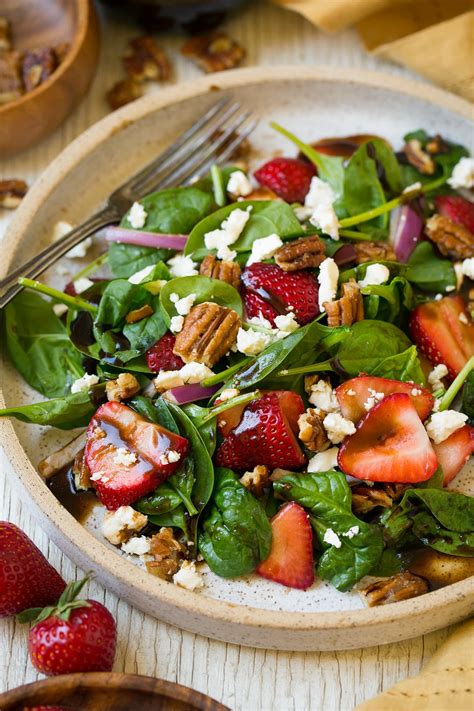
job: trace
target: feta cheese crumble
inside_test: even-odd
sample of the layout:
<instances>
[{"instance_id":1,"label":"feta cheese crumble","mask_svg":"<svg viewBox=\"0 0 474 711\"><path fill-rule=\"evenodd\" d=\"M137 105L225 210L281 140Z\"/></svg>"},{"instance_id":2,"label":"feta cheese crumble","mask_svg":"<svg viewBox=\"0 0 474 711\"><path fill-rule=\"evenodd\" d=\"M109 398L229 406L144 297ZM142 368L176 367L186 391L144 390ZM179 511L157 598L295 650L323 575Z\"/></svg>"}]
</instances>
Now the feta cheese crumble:
<instances>
[{"instance_id":1,"label":"feta cheese crumble","mask_svg":"<svg viewBox=\"0 0 474 711\"><path fill-rule=\"evenodd\" d=\"M246 174L240 170L231 172L226 188L227 192L237 197L245 197L253 191L252 185Z\"/></svg>"},{"instance_id":2,"label":"feta cheese crumble","mask_svg":"<svg viewBox=\"0 0 474 711\"><path fill-rule=\"evenodd\" d=\"M246 355L257 355L267 347L272 341L272 335L256 331L252 329L245 330L240 327L237 336L237 350Z\"/></svg>"},{"instance_id":3,"label":"feta cheese crumble","mask_svg":"<svg viewBox=\"0 0 474 711\"><path fill-rule=\"evenodd\" d=\"M124 542L121 546L121 550L127 554L138 555L144 555L150 552L150 539L145 536L135 536L129 539L131 540Z\"/></svg>"},{"instance_id":4,"label":"feta cheese crumble","mask_svg":"<svg viewBox=\"0 0 474 711\"><path fill-rule=\"evenodd\" d=\"M351 539L357 535L359 533L360 529L358 525L355 525L351 527L346 532L342 534L343 536L348 538Z\"/></svg>"},{"instance_id":5,"label":"feta cheese crumble","mask_svg":"<svg viewBox=\"0 0 474 711\"><path fill-rule=\"evenodd\" d=\"M184 323L184 316L178 315L177 316L173 316L170 321L170 330L174 333L178 333L182 330Z\"/></svg>"},{"instance_id":6,"label":"feta cheese crumble","mask_svg":"<svg viewBox=\"0 0 474 711\"><path fill-rule=\"evenodd\" d=\"M77 393L83 390L87 390L91 387L99 382L99 379L97 375L89 375L87 373L80 378L74 381L71 386L71 393Z\"/></svg>"},{"instance_id":7,"label":"feta cheese crumble","mask_svg":"<svg viewBox=\"0 0 474 711\"><path fill-rule=\"evenodd\" d=\"M266 259L270 259L283 244L283 242L278 235L273 233L265 237L254 240L250 256L247 262L247 266L256 262L260 262Z\"/></svg>"},{"instance_id":8,"label":"feta cheese crumble","mask_svg":"<svg viewBox=\"0 0 474 711\"><path fill-rule=\"evenodd\" d=\"M384 393L378 392L370 388L368 390L369 394L369 398L367 400L364 404L364 408L367 412L374 407L376 403L381 401L385 397Z\"/></svg>"},{"instance_id":9,"label":"feta cheese crumble","mask_svg":"<svg viewBox=\"0 0 474 711\"><path fill-rule=\"evenodd\" d=\"M342 543L338 535L331 528L327 528L324 534L323 541L328 544L336 548L341 548Z\"/></svg>"},{"instance_id":10,"label":"feta cheese crumble","mask_svg":"<svg viewBox=\"0 0 474 711\"><path fill-rule=\"evenodd\" d=\"M329 471L330 470L337 466L339 449L336 446L331 448L317 453L308 461L307 471L313 473Z\"/></svg>"},{"instance_id":11,"label":"feta cheese crumble","mask_svg":"<svg viewBox=\"0 0 474 711\"><path fill-rule=\"evenodd\" d=\"M327 433L329 440L334 444L338 444L348 435L355 433L356 429L354 423L344 417L338 413L333 412L328 414L323 421L323 425Z\"/></svg>"},{"instance_id":12,"label":"feta cheese crumble","mask_svg":"<svg viewBox=\"0 0 474 711\"><path fill-rule=\"evenodd\" d=\"M54 304L53 307L53 311L54 313L58 318L64 315L68 310L68 306L64 304Z\"/></svg>"},{"instance_id":13,"label":"feta cheese crumble","mask_svg":"<svg viewBox=\"0 0 474 711\"><path fill-rule=\"evenodd\" d=\"M179 461L181 457L180 453L174 450L168 450L168 451L161 455L159 460L161 464L165 465Z\"/></svg>"},{"instance_id":14,"label":"feta cheese crumble","mask_svg":"<svg viewBox=\"0 0 474 711\"><path fill-rule=\"evenodd\" d=\"M325 311L325 306L323 305L327 302L332 302L336 296L339 276L339 269L333 258L326 258L320 265L318 276L319 290L318 299L320 311Z\"/></svg>"},{"instance_id":15,"label":"feta cheese crumble","mask_svg":"<svg viewBox=\"0 0 474 711\"><path fill-rule=\"evenodd\" d=\"M329 383L324 380L319 380L311 386L311 392L309 398L309 402L313 405L327 413L335 412L339 410L339 403L334 391Z\"/></svg>"},{"instance_id":16,"label":"feta cheese crumble","mask_svg":"<svg viewBox=\"0 0 474 711\"><path fill-rule=\"evenodd\" d=\"M129 212L128 216L128 220L130 224L133 229L140 229L144 227L148 215L146 211L143 206L138 202L134 202Z\"/></svg>"},{"instance_id":17,"label":"feta cheese crumble","mask_svg":"<svg viewBox=\"0 0 474 711\"><path fill-rule=\"evenodd\" d=\"M94 282L89 279L85 277L82 277L73 282L74 286L74 288L77 294L81 294L82 293L94 285Z\"/></svg>"},{"instance_id":18,"label":"feta cheese crumble","mask_svg":"<svg viewBox=\"0 0 474 711\"><path fill-rule=\"evenodd\" d=\"M185 560L182 564L180 569L173 577L173 583L188 590L193 591L204 586L204 582L201 573L197 570L194 562Z\"/></svg>"},{"instance_id":19,"label":"feta cheese crumble","mask_svg":"<svg viewBox=\"0 0 474 711\"><path fill-rule=\"evenodd\" d=\"M421 182L418 181L414 183L409 185L403 190L403 194L409 193L416 190L421 190L422 186Z\"/></svg>"},{"instance_id":20,"label":"feta cheese crumble","mask_svg":"<svg viewBox=\"0 0 474 711\"><path fill-rule=\"evenodd\" d=\"M390 272L388 268L384 265L377 263L368 265L364 279L358 281L358 283L361 288L372 285L379 285L384 283L389 280L390 276Z\"/></svg>"},{"instance_id":21,"label":"feta cheese crumble","mask_svg":"<svg viewBox=\"0 0 474 711\"><path fill-rule=\"evenodd\" d=\"M176 294L172 294L170 298L173 302L176 310L178 314L182 316L186 316L190 311L197 297L196 293L192 293L187 296L180 298ZM173 300L173 296L177 296L177 300Z\"/></svg>"},{"instance_id":22,"label":"feta cheese crumble","mask_svg":"<svg viewBox=\"0 0 474 711\"><path fill-rule=\"evenodd\" d=\"M156 390L162 392L169 390L173 388L179 387L185 384L183 379L180 374L179 370L174 371L170 370L163 370L158 373L153 382Z\"/></svg>"},{"instance_id":23,"label":"feta cheese crumble","mask_svg":"<svg viewBox=\"0 0 474 711\"><path fill-rule=\"evenodd\" d=\"M128 279L128 282L134 284L139 284L145 279L153 272L155 265L149 265L131 275Z\"/></svg>"},{"instance_id":24,"label":"feta cheese crumble","mask_svg":"<svg viewBox=\"0 0 474 711\"><path fill-rule=\"evenodd\" d=\"M167 261L167 265L169 268L171 276L176 277L192 276L198 274L196 267L197 266L190 256L178 254Z\"/></svg>"},{"instance_id":25,"label":"feta cheese crumble","mask_svg":"<svg viewBox=\"0 0 474 711\"><path fill-rule=\"evenodd\" d=\"M441 379L448 375L448 367L444 364L439 364L432 369L428 376L428 383L431 385L433 393L441 389L444 389L444 385Z\"/></svg>"},{"instance_id":26,"label":"feta cheese crumble","mask_svg":"<svg viewBox=\"0 0 474 711\"><path fill-rule=\"evenodd\" d=\"M438 444L446 439L457 430L464 426L468 418L468 416L463 413L453 410L446 410L433 413L429 421L426 426L426 431L435 444Z\"/></svg>"},{"instance_id":27,"label":"feta cheese crumble","mask_svg":"<svg viewBox=\"0 0 474 711\"><path fill-rule=\"evenodd\" d=\"M474 188L474 158L466 157L462 157L454 168L451 177L446 181L453 189L463 188Z\"/></svg>"},{"instance_id":28,"label":"feta cheese crumble","mask_svg":"<svg viewBox=\"0 0 474 711\"><path fill-rule=\"evenodd\" d=\"M339 240L338 226L339 228L338 220L335 212L333 206L336 197L330 185L316 176L314 176L311 181L310 188L305 198L305 207L313 209L310 218L310 222L325 233L335 240Z\"/></svg>"},{"instance_id":29,"label":"feta cheese crumble","mask_svg":"<svg viewBox=\"0 0 474 711\"><path fill-rule=\"evenodd\" d=\"M244 229L247 222L250 217L250 211L235 208L222 223L220 228L204 234L204 241L207 249L217 249L217 258L230 261L237 255L235 251L229 250L229 246L237 241Z\"/></svg>"},{"instance_id":30,"label":"feta cheese crumble","mask_svg":"<svg viewBox=\"0 0 474 711\"><path fill-rule=\"evenodd\" d=\"M138 459L136 453L133 452L123 447L116 449L113 460L115 464L121 464L125 466L131 466L136 463Z\"/></svg>"},{"instance_id":31,"label":"feta cheese crumble","mask_svg":"<svg viewBox=\"0 0 474 711\"><path fill-rule=\"evenodd\" d=\"M201 363L192 361L186 364L179 370L179 374L185 383L199 383L208 378L214 375L214 372L207 366Z\"/></svg>"},{"instance_id":32,"label":"feta cheese crumble","mask_svg":"<svg viewBox=\"0 0 474 711\"><path fill-rule=\"evenodd\" d=\"M66 234L74 229L73 225L65 221L59 221L54 225L52 237L52 241L55 242L59 240L66 235Z\"/></svg>"},{"instance_id":33,"label":"feta cheese crumble","mask_svg":"<svg viewBox=\"0 0 474 711\"><path fill-rule=\"evenodd\" d=\"M260 311L260 315L249 318L247 321L248 324L253 324L262 328L265 328L271 330L272 328L272 324L266 319L262 316L261 312Z\"/></svg>"},{"instance_id":34,"label":"feta cheese crumble","mask_svg":"<svg viewBox=\"0 0 474 711\"><path fill-rule=\"evenodd\" d=\"M135 510L130 506L123 506L114 511L106 511L102 526L102 531L105 537L114 545L119 545L128 539L133 532L140 531L147 524L148 520L147 516Z\"/></svg>"},{"instance_id":35,"label":"feta cheese crumble","mask_svg":"<svg viewBox=\"0 0 474 711\"><path fill-rule=\"evenodd\" d=\"M299 324L296 320L294 313L289 313L276 316L274 320L277 328L282 334L286 335L293 332L299 328Z\"/></svg>"},{"instance_id":36,"label":"feta cheese crumble","mask_svg":"<svg viewBox=\"0 0 474 711\"><path fill-rule=\"evenodd\" d=\"M92 244L92 238L88 237L68 251L64 256L70 259L81 259L85 257L88 251Z\"/></svg>"},{"instance_id":37,"label":"feta cheese crumble","mask_svg":"<svg viewBox=\"0 0 474 711\"><path fill-rule=\"evenodd\" d=\"M474 280L474 257L470 257L472 258L467 258L463 260L462 265L462 273L466 276L472 280Z\"/></svg>"}]
</instances>

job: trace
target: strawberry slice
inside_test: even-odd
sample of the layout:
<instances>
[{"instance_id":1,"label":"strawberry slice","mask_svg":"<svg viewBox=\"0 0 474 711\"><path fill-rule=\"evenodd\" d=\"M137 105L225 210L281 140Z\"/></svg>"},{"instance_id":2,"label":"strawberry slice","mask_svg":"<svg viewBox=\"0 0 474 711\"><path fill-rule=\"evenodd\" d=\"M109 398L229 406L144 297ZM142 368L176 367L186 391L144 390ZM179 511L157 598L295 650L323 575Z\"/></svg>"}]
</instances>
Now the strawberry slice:
<instances>
[{"instance_id":1,"label":"strawberry slice","mask_svg":"<svg viewBox=\"0 0 474 711\"><path fill-rule=\"evenodd\" d=\"M460 195L444 195L435 198L435 202L438 213L448 218L452 221L463 226L474 234L474 204Z\"/></svg>"},{"instance_id":2,"label":"strawberry slice","mask_svg":"<svg viewBox=\"0 0 474 711\"><path fill-rule=\"evenodd\" d=\"M272 190L281 198L289 203L296 202L304 202L305 197L309 190L311 181L316 172L314 166L306 161L293 158L277 157L272 159L260 167L254 174L260 185L264 186Z\"/></svg>"},{"instance_id":3,"label":"strawberry slice","mask_svg":"<svg viewBox=\"0 0 474 711\"><path fill-rule=\"evenodd\" d=\"M414 483L424 481L430 478L437 468L437 459L425 429L409 396L404 393L395 393L386 397L371 409L363 420L359 422L355 433L345 439L339 451L338 464L345 473L357 478L371 481L397 483Z\"/></svg>"},{"instance_id":4,"label":"strawberry slice","mask_svg":"<svg viewBox=\"0 0 474 711\"><path fill-rule=\"evenodd\" d=\"M434 398L429 391L414 384L391 379L369 376L360 376L346 381L335 390L336 394L343 416L355 423L359 422L367 413L370 408L365 409L364 404L371 405L371 398L378 399L377 394L381 393L386 396L399 392L407 394L415 407L421 420L425 420L433 408Z\"/></svg>"},{"instance_id":5,"label":"strawberry slice","mask_svg":"<svg viewBox=\"0 0 474 711\"><path fill-rule=\"evenodd\" d=\"M474 427L465 424L463 427L457 430L445 440L438 444L433 444L433 448L438 459L438 463L442 468L444 476L443 485L447 486L461 470L474 452Z\"/></svg>"},{"instance_id":6,"label":"strawberry slice","mask_svg":"<svg viewBox=\"0 0 474 711\"><path fill-rule=\"evenodd\" d=\"M229 431L227 424L236 420L239 413L233 418L231 409L223 413L224 424L220 430L225 437L217 452L216 465L228 467L234 470L248 470L260 464L265 465L272 469L279 467L289 469L302 467L305 463L306 459L298 443L296 435L298 431L297 419L305 411L303 402L299 394L289 391L270 391L248 404L241 415L238 424Z\"/></svg>"},{"instance_id":7,"label":"strawberry slice","mask_svg":"<svg viewBox=\"0 0 474 711\"><path fill-rule=\"evenodd\" d=\"M430 361L434 365L443 363L447 366L450 376L453 380L470 357L474 354L474 326L462 297L458 295L444 298L438 301L431 301L416 307L410 315L410 330L413 341L417 344L421 351Z\"/></svg>"},{"instance_id":8,"label":"strawberry slice","mask_svg":"<svg viewBox=\"0 0 474 711\"><path fill-rule=\"evenodd\" d=\"M272 534L272 544L270 553L268 558L257 566L256 571L261 576L288 587L305 590L314 583L314 565L312 539L313 535L309 517L301 506L294 502L289 502L283 506L271 520Z\"/></svg>"},{"instance_id":9,"label":"strawberry slice","mask_svg":"<svg viewBox=\"0 0 474 711\"><path fill-rule=\"evenodd\" d=\"M179 370L185 365L180 357L174 354L173 350L175 345L176 338L172 333L168 332L163 335L155 344L146 351L146 360L148 368L152 372L157 373L161 370Z\"/></svg>"},{"instance_id":10,"label":"strawberry slice","mask_svg":"<svg viewBox=\"0 0 474 711\"><path fill-rule=\"evenodd\" d=\"M276 265L261 263L255 263L244 269L242 276L243 289L242 294L248 319L262 314L273 325L276 316L293 311L299 324L303 325L311 321L319 314L318 295L318 285L316 277L310 271L302 270L286 272Z\"/></svg>"},{"instance_id":11,"label":"strawberry slice","mask_svg":"<svg viewBox=\"0 0 474 711\"><path fill-rule=\"evenodd\" d=\"M88 425L85 453L86 463L91 473L91 479L99 498L107 508L113 510L132 503L142 496L150 492L175 472L188 452L189 445L188 440L156 424L147 421L130 408L118 402L112 401L100 406Z\"/></svg>"}]
</instances>

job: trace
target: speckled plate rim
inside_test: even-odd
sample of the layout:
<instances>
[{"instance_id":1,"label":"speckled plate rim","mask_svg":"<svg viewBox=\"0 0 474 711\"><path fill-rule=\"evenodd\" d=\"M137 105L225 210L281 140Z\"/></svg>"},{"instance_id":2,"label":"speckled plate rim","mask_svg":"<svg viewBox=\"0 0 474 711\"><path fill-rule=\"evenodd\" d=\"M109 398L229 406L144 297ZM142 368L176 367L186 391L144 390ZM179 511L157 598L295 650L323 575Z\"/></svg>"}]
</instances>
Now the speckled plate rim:
<instances>
[{"instance_id":1,"label":"speckled plate rim","mask_svg":"<svg viewBox=\"0 0 474 711\"><path fill-rule=\"evenodd\" d=\"M34 514L55 543L82 568L94 572L101 583L144 611L164 621L194 632L229 642L251 646L292 650L322 650L356 648L406 639L453 623L470 615L474 610L474 576L417 598L377 608L336 612L275 612L217 600L184 590L153 577L110 550L77 522L60 504L41 479L26 454L9 420L1 419L0 424L1 441L16 474L17 481L28 497ZM469 119L473 118L473 107L469 102L434 87L401 78L372 72L339 70L321 67L292 67L249 68L216 74L175 86L142 98L103 119L77 138L55 159L30 190L14 217L2 246L2 274L6 273L26 228L34 218L36 212L67 173L110 137L145 116L178 102L204 94L218 87L227 90L250 84L293 80L297 69L299 81L333 81L378 88L415 97ZM0 404L4 406L3 393L0 389Z\"/></svg>"}]
</instances>

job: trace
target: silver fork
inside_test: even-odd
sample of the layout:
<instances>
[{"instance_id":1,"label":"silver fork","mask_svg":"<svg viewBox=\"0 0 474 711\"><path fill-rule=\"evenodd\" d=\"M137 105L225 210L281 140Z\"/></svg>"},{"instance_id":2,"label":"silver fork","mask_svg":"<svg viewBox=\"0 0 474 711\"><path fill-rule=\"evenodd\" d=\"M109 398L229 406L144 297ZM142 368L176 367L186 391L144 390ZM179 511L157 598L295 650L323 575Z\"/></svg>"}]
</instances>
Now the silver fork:
<instances>
[{"instance_id":1,"label":"silver fork","mask_svg":"<svg viewBox=\"0 0 474 711\"><path fill-rule=\"evenodd\" d=\"M254 129L257 124L257 120L249 120L251 116L250 112L240 112L240 103L236 102L230 103L230 99L226 97L215 104L199 119L191 126L169 147L112 193L103 207L85 221L16 269L0 282L0 308L4 307L24 287L17 283L19 278L24 277L34 279L67 252L86 238L100 229L118 221L134 202L150 192L172 186L189 184L205 173L213 163L223 164Z\"/></svg>"}]
</instances>

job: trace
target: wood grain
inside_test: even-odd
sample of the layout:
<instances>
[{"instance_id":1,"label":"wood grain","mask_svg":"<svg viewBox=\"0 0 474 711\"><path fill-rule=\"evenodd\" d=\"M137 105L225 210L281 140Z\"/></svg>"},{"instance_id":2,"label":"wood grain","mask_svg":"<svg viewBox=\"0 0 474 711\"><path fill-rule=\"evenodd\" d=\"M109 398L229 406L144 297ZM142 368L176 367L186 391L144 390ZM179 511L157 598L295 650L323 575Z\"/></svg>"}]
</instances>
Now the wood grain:
<instances>
[{"instance_id":1,"label":"wood grain","mask_svg":"<svg viewBox=\"0 0 474 711\"><path fill-rule=\"evenodd\" d=\"M351 711L356 704L375 695L400 680L417 673L450 633L444 630L402 643L354 651L331 653L290 653L251 649L209 640L164 624L134 609L95 583L90 583L87 595L105 603L118 620L119 645L114 670L155 676L190 686L224 703L235 711L283 709L287 711ZM228 23L228 29L248 50L248 65L313 64L374 69L413 78L414 74L386 62L376 60L363 52L357 36L349 30L332 37L321 34L302 18L278 8L253 2L247 10ZM20 177L32 182L59 151L89 125L108 113L103 96L106 89L121 77L120 54L128 39L138 33L136 28L106 18L99 72L87 98L58 130L40 145L19 156L0 161L0 172L3 177ZM8 480L9 464L4 460L0 470L0 517L15 522L27 532L55 566L70 580L83 574L51 543L30 516L18 496L12 496ZM0 620L0 689L4 690L37 679L38 675L29 663L26 648L27 628L11 620ZM199 74L198 70L180 57L177 50L182 39L171 36L162 41L175 62L175 80L191 79ZM0 231L6 229L9 215L0 213ZM150 91L160 91L160 87L150 87Z\"/></svg>"}]
</instances>

